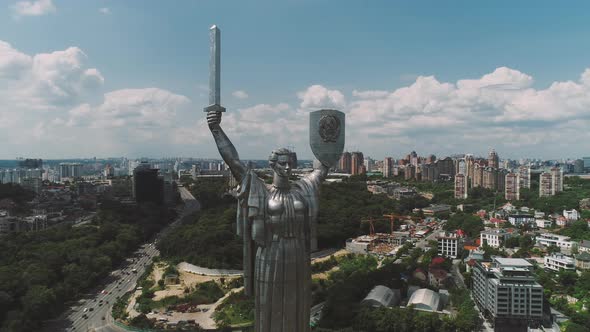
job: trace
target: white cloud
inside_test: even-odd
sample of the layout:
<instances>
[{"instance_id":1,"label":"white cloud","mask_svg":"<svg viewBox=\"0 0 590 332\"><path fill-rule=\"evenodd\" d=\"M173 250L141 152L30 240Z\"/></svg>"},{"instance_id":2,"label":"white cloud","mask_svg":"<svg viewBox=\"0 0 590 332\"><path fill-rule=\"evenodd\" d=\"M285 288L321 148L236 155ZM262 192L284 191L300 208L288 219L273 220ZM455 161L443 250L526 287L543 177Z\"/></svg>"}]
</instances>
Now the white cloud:
<instances>
[{"instance_id":1,"label":"white cloud","mask_svg":"<svg viewBox=\"0 0 590 332\"><path fill-rule=\"evenodd\" d=\"M105 94L104 100L100 105L93 107L88 104L82 104L70 110L69 113L70 118L67 122L67 126L85 126L98 129L105 128L120 127L142 129L159 129L173 126L176 112L181 107L185 106L190 102L188 98L184 96L175 94L166 90L155 88L148 88L144 89L126 89L113 91Z\"/></svg>"},{"instance_id":2,"label":"white cloud","mask_svg":"<svg viewBox=\"0 0 590 332\"><path fill-rule=\"evenodd\" d=\"M387 96L390 92L389 91L379 90L371 90L363 91L353 90L352 95L359 98L364 99L382 98Z\"/></svg>"},{"instance_id":3,"label":"white cloud","mask_svg":"<svg viewBox=\"0 0 590 332\"><path fill-rule=\"evenodd\" d=\"M239 90L232 92L232 96L238 99L246 99L250 96L244 91L242 90Z\"/></svg>"},{"instance_id":4,"label":"white cloud","mask_svg":"<svg viewBox=\"0 0 590 332\"><path fill-rule=\"evenodd\" d=\"M78 47L71 47L63 51L57 51L50 53L42 53L31 56L17 50L7 43L0 41L0 100L10 104L29 109L53 109L63 106L72 105L78 102L100 90L104 82L102 74L95 68L87 68L86 63L87 57Z\"/></svg>"},{"instance_id":5,"label":"white cloud","mask_svg":"<svg viewBox=\"0 0 590 332\"><path fill-rule=\"evenodd\" d=\"M54 12L56 11L56 8L52 2L52 0L39 0L35 1L20 1L12 6L14 17L18 18L22 16L39 16Z\"/></svg>"},{"instance_id":6,"label":"white cloud","mask_svg":"<svg viewBox=\"0 0 590 332\"><path fill-rule=\"evenodd\" d=\"M111 12L110 8L106 7L102 7L104 8L100 8L99 11L102 14L107 15L111 14Z\"/></svg>"},{"instance_id":7,"label":"white cloud","mask_svg":"<svg viewBox=\"0 0 590 332\"><path fill-rule=\"evenodd\" d=\"M336 108L346 113L346 139L348 149L359 149L375 159L390 156L398 157L412 150L440 155L465 152L484 153L491 147L495 147L502 157L536 156L543 157L577 156L590 148L590 68L571 81L555 82L546 87L535 87L533 76L514 69L500 67L480 77L462 79L455 82L443 82L432 76L420 76L405 86L394 89L388 86L369 91L360 87L347 94L321 85L311 85L297 93L298 103L254 104L250 107L229 110L223 114L222 126L234 143L243 159L265 158L272 149L281 146L294 146L301 158L312 158L309 148L309 111L325 108ZM179 154L208 157L218 156L203 113L186 97L158 87L103 91L106 80L98 69L92 67L86 54L76 47L41 54L25 54L6 42L0 41L0 138L4 143L3 157L12 157L25 150L43 157L103 155L156 156Z\"/></svg>"},{"instance_id":8,"label":"white cloud","mask_svg":"<svg viewBox=\"0 0 590 332\"><path fill-rule=\"evenodd\" d=\"M347 108L347 130L356 144L369 150L381 150L376 154L381 156L394 154L389 145L394 146L399 154L406 150L423 149L425 154L440 151L446 153L475 152L482 151L490 146L496 146L500 152L503 146L513 155L518 155L516 150L531 151L535 150L538 154L563 152L563 142L570 140L577 135L571 127L571 123L590 124L590 70L584 71L579 81L555 82L545 89L532 89L533 78L517 70L501 67L477 79L466 79L453 83L440 82L433 76L419 76L413 84L388 93L382 91L352 92L358 99L352 100ZM409 136L414 138L412 143L396 146L398 140ZM561 138L555 137L557 133L563 134Z\"/></svg>"},{"instance_id":9,"label":"white cloud","mask_svg":"<svg viewBox=\"0 0 590 332\"><path fill-rule=\"evenodd\" d=\"M11 45L6 42L0 40L0 80L5 79L16 79L22 76L24 71L30 68L32 64L32 58L29 56L20 52L12 47Z\"/></svg>"},{"instance_id":10,"label":"white cloud","mask_svg":"<svg viewBox=\"0 0 590 332\"><path fill-rule=\"evenodd\" d=\"M344 96L340 91L336 90L330 90L325 87L321 85L312 85L305 90L300 92L297 94L301 101L300 107L305 109L318 108L341 108L345 106L346 102Z\"/></svg>"}]
</instances>

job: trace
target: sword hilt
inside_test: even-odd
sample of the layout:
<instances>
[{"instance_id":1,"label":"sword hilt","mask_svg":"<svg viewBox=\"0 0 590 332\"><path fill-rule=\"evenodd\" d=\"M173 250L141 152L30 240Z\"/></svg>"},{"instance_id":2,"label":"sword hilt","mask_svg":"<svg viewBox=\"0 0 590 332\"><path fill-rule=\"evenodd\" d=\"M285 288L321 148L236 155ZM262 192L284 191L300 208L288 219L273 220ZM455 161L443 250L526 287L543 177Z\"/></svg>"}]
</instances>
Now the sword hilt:
<instances>
[{"instance_id":1,"label":"sword hilt","mask_svg":"<svg viewBox=\"0 0 590 332\"><path fill-rule=\"evenodd\" d=\"M225 112L226 110L225 108L218 104L213 104L204 108L204 112L217 112L217 111L221 112Z\"/></svg>"}]
</instances>

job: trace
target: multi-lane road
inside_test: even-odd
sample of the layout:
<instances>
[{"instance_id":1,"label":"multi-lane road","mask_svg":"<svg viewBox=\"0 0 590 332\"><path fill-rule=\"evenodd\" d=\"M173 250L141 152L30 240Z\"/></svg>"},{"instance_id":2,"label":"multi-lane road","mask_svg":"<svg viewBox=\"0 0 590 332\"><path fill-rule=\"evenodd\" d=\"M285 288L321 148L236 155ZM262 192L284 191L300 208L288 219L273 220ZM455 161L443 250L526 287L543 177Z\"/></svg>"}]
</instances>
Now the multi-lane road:
<instances>
[{"instance_id":1,"label":"multi-lane road","mask_svg":"<svg viewBox=\"0 0 590 332\"><path fill-rule=\"evenodd\" d=\"M153 241L144 244L129 257L120 268L112 272L96 290L82 299L60 318L49 323L44 331L72 331L119 332L126 331L115 325L111 316L112 305L117 299L135 288L137 280L143 273L154 257L160 255L155 246L156 241L183 221L181 220L201 209L197 200L182 186L179 190L181 197L185 204L177 219L173 223L157 234Z\"/></svg>"}]
</instances>

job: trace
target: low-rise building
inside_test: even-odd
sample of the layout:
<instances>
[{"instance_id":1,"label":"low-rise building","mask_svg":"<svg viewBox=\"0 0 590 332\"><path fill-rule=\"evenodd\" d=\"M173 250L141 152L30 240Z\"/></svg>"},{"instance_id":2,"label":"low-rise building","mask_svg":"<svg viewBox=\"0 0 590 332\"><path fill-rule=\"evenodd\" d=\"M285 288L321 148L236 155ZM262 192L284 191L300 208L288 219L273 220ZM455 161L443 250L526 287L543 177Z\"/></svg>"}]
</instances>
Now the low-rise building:
<instances>
[{"instance_id":1,"label":"low-rise building","mask_svg":"<svg viewBox=\"0 0 590 332\"><path fill-rule=\"evenodd\" d=\"M441 232L437 235L438 247L438 253L440 256L444 256L452 258L456 258L460 255L462 247L462 238L457 235L459 234L453 233Z\"/></svg>"},{"instance_id":2,"label":"low-rise building","mask_svg":"<svg viewBox=\"0 0 590 332\"><path fill-rule=\"evenodd\" d=\"M563 215L567 220L571 221L575 221L579 220L580 216L579 212L577 210L573 209L571 210L563 210Z\"/></svg>"},{"instance_id":3,"label":"low-rise building","mask_svg":"<svg viewBox=\"0 0 590 332\"><path fill-rule=\"evenodd\" d=\"M377 285L371 290L361 303L363 305L374 307L386 307L395 306L399 304L400 300L400 290L393 290L385 286L381 285Z\"/></svg>"},{"instance_id":4,"label":"low-rise building","mask_svg":"<svg viewBox=\"0 0 590 332\"><path fill-rule=\"evenodd\" d=\"M416 196L417 194L416 190L414 188L400 187L401 188L397 188L393 189L393 197L398 200L402 198L411 198Z\"/></svg>"},{"instance_id":5,"label":"low-rise building","mask_svg":"<svg viewBox=\"0 0 590 332\"><path fill-rule=\"evenodd\" d=\"M438 205L432 205L428 207L422 209L424 215L431 215L431 216L435 215L439 215L446 214L450 213L451 207L448 205L440 204Z\"/></svg>"},{"instance_id":6,"label":"low-rise building","mask_svg":"<svg viewBox=\"0 0 590 332\"><path fill-rule=\"evenodd\" d=\"M518 227L522 225L535 225L535 217L531 215L527 214L513 214L508 216L508 221L513 225Z\"/></svg>"},{"instance_id":7,"label":"low-rise building","mask_svg":"<svg viewBox=\"0 0 590 332\"><path fill-rule=\"evenodd\" d=\"M570 257L563 254L553 254L544 257L544 268L550 270L554 271L567 270L575 270L575 264L574 259Z\"/></svg>"},{"instance_id":8,"label":"low-rise building","mask_svg":"<svg viewBox=\"0 0 590 332\"><path fill-rule=\"evenodd\" d=\"M359 237L354 239L350 239L346 240L346 244L345 246L346 250L352 253L363 254L368 254L369 250L369 247L371 243L371 238L368 236L361 236Z\"/></svg>"},{"instance_id":9,"label":"low-rise building","mask_svg":"<svg viewBox=\"0 0 590 332\"><path fill-rule=\"evenodd\" d=\"M535 221L538 228L550 228L552 225L553 224L551 220L541 219L536 219Z\"/></svg>"},{"instance_id":10,"label":"low-rise building","mask_svg":"<svg viewBox=\"0 0 590 332\"><path fill-rule=\"evenodd\" d=\"M571 238L567 236L558 235L550 233L542 233L537 236L535 240L538 245L547 247L553 245L561 248L570 250L574 244L571 240Z\"/></svg>"},{"instance_id":11,"label":"low-rise building","mask_svg":"<svg viewBox=\"0 0 590 332\"><path fill-rule=\"evenodd\" d=\"M440 299L439 294L429 289L423 288L417 290L412 293L408 302L408 306L413 305L417 309L432 311L439 311L441 302Z\"/></svg>"},{"instance_id":12,"label":"low-rise building","mask_svg":"<svg viewBox=\"0 0 590 332\"><path fill-rule=\"evenodd\" d=\"M580 269L581 270L589 270L590 268L590 253L586 252L583 252L575 256L575 262L576 268Z\"/></svg>"},{"instance_id":13,"label":"low-rise building","mask_svg":"<svg viewBox=\"0 0 590 332\"><path fill-rule=\"evenodd\" d=\"M568 226L570 224L570 220L563 216L558 216L556 219L556 225L562 228Z\"/></svg>"},{"instance_id":14,"label":"low-rise building","mask_svg":"<svg viewBox=\"0 0 590 332\"><path fill-rule=\"evenodd\" d=\"M581 240L578 245L578 251L581 252L585 252L590 253L590 241L588 240Z\"/></svg>"},{"instance_id":15,"label":"low-rise building","mask_svg":"<svg viewBox=\"0 0 590 332\"><path fill-rule=\"evenodd\" d=\"M504 229L489 229L480 233L480 246L487 245L491 247L497 248L501 247L506 240L513 235Z\"/></svg>"},{"instance_id":16,"label":"low-rise building","mask_svg":"<svg viewBox=\"0 0 590 332\"><path fill-rule=\"evenodd\" d=\"M441 268L435 268L430 268L428 272L428 274L429 284L433 287L439 288L443 288L447 286L448 285L450 281L450 277L449 273L445 270Z\"/></svg>"}]
</instances>

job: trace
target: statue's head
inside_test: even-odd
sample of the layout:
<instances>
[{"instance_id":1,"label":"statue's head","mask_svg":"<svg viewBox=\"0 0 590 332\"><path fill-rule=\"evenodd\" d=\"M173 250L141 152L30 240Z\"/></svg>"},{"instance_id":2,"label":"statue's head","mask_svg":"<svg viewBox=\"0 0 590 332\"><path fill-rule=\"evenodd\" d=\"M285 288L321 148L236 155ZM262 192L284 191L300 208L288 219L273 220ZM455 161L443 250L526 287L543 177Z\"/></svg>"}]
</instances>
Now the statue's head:
<instances>
[{"instance_id":1,"label":"statue's head","mask_svg":"<svg viewBox=\"0 0 590 332\"><path fill-rule=\"evenodd\" d=\"M276 150L273 150L269 157L269 164L270 166L276 174L282 177L290 177L293 166L293 153L289 150L285 148L280 148Z\"/></svg>"}]
</instances>

